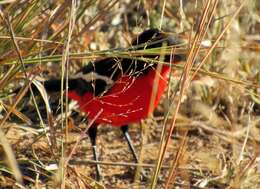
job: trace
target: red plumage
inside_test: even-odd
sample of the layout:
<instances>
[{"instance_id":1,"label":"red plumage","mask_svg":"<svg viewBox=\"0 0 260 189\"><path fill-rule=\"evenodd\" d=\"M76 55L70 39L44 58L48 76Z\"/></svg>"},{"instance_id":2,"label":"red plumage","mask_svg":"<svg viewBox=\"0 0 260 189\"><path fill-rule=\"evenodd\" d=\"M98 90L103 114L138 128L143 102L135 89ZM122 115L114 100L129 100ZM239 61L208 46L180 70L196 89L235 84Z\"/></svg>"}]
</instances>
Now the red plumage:
<instances>
[{"instance_id":1,"label":"red plumage","mask_svg":"<svg viewBox=\"0 0 260 189\"><path fill-rule=\"evenodd\" d=\"M68 97L72 99L77 101L80 107L81 111L85 112L88 118L93 119L98 113L101 109L102 112L99 116L94 122L100 124L105 122L114 126L121 126L136 122L147 117L149 113L153 112L154 108L158 105L160 99L167 85L167 77L170 70L169 66L163 65L160 73L156 73L156 69L150 69L147 74L136 77L132 76L124 75L114 83L114 85L110 88L108 92L101 96L95 96L91 93L86 93L81 97L75 90L69 91ZM150 111L149 109L151 98L154 90L156 92L156 96L151 106ZM157 76L159 80L157 89L154 88L154 81Z\"/></svg>"}]
</instances>

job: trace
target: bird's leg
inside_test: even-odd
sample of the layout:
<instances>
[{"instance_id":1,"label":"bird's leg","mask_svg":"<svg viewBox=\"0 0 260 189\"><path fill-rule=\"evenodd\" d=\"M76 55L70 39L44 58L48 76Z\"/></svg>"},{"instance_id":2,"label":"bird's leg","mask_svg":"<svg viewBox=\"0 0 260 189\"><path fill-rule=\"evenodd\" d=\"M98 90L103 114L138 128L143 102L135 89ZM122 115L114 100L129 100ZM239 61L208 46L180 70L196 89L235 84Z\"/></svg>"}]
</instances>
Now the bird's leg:
<instances>
[{"instance_id":1,"label":"bird's leg","mask_svg":"<svg viewBox=\"0 0 260 189\"><path fill-rule=\"evenodd\" d=\"M88 130L88 134L90 138L91 143L93 152L93 157L95 161L98 161L99 158L98 155L96 144L97 129L97 125L95 125L91 126ZM101 169L99 164L96 164L96 180L98 181L102 180L102 178Z\"/></svg>"},{"instance_id":2,"label":"bird's leg","mask_svg":"<svg viewBox=\"0 0 260 189\"><path fill-rule=\"evenodd\" d=\"M124 136L126 139L129 147L134 158L136 163L138 163L138 157L134 147L128 131L128 125L125 125L121 127L122 133L123 131ZM141 169L141 174L143 179L148 179L147 174L142 170ZM138 170L138 167L137 168Z\"/></svg>"},{"instance_id":3,"label":"bird's leg","mask_svg":"<svg viewBox=\"0 0 260 189\"><path fill-rule=\"evenodd\" d=\"M132 154L134 158L136 163L138 163L138 157L134 147L128 131L128 125L125 125L121 127L122 133L123 131L124 136L127 141L129 148L130 149Z\"/></svg>"}]
</instances>

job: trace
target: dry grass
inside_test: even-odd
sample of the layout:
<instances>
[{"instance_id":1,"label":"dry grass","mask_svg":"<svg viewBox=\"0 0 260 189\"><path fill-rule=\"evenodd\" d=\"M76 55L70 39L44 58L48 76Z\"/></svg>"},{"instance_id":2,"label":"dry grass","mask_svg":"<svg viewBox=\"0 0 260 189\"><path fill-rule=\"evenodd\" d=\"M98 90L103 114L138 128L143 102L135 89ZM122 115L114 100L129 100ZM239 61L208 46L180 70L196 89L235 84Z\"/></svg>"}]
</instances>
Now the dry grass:
<instances>
[{"instance_id":1,"label":"dry grass","mask_svg":"<svg viewBox=\"0 0 260 189\"><path fill-rule=\"evenodd\" d=\"M169 0L165 1L95 1L91 0L83 1L6 1L0 1L0 144L1 157L0 166L0 188L9 188L150 188L260 188L260 95L259 91L260 85L260 42L260 5L259 1L249 0L242 3L238 1L211 0L190 2ZM136 165L128 151L127 146L117 128L109 126L99 126L98 144L101 155L101 162L92 162L92 152L88 138L83 134L89 125L80 115L74 116L75 112L71 114L67 99L64 100L63 118L40 108L51 103L38 81L39 79L58 76L66 80L69 74L73 73L88 62L97 58L110 56L127 57L131 55L126 51L117 51L116 47L127 47L134 35L149 27L160 27L187 40L188 61L184 64L174 67L177 71L171 77L169 88L153 116L139 124L132 125L130 132L140 156L140 164ZM36 84L45 98L44 103L36 96L28 102L25 98L26 91L31 90L30 83ZM94 163L100 163L105 175L103 183L96 183L94 179ZM26 106L35 107L33 117L21 111ZM201 41L212 43L209 47L200 49ZM23 86L18 94L11 93L20 86ZM152 51L136 53L157 53ZM39 120L34 122L31 118ZM194 63L195 58L198 63Z\"/></svg>"}]
</instances>

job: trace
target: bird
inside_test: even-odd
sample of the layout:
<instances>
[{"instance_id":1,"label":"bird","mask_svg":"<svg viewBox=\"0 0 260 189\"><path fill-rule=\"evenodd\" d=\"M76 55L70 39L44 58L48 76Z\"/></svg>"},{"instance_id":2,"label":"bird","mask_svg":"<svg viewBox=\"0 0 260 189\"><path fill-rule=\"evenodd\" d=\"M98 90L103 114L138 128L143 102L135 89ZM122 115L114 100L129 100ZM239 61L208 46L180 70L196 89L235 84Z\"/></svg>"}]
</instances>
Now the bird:
<instances>
[{"instance_id":1,"label":"bird","mask_svg":"<svg viewBox=\"0 0 260 189\"><path fill-rule=\"evenodd\" d=\"M89 63L73 75L68 78L68 98L77 102L79 106L80 111L84 112L87 118L94 121L87 133L90 139L93 153L93 159L98 162L99 156L96 143L97 133L97 129L99 125L111 125L120 128L126 140L135 162L138 162L138 157L130 136L128 132L128 126L133 123L137 123L146 118L152 113L157 106L167 86L168 80L168 75L171 69L170 63L175 64L185 61L185 54L172 54L160 55L160 53L154 54L144 54L140 53L133 58L131 56L127 57L109 57L94 61ZM133 40L130 47L128 48L129 54L148 49L167 47L168 48L177 48L183 41L177 37L163 32L156 28L152 28L144 31L135 38ZM48 92L58 92L61 88L61 80L58 78L46 80L44 83L45 90ZM96 174L96 180L102 180L102 172L99 164L95 164ZM159 67L159 63L154 62L160 60L169 64L163 64ZM154 83L157 78L157 85Z\"/></svg>"}]
</instances>

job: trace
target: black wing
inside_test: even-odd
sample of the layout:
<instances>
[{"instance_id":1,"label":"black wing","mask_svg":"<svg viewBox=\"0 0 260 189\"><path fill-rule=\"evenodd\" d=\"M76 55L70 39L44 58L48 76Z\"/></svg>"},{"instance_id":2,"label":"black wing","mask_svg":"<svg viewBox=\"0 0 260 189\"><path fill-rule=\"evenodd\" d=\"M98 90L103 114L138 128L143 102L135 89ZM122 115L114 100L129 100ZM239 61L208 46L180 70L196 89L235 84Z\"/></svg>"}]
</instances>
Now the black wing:
<instances>
[{"instance_id":1,"label":"black wing","mask_svg":"<svg viewBox=\"0 0 260 189\"><path fill-rule=\"evenodd\" d=\"M135 76L142 74L146 74L150 69L155 69L153 68L157 65L152 63L148 63L144 61L136 60L129 58L107 58L90 63L84 67L74 76L69 79L69 90L75 90L80 95L81 95L87 92L90 92L96 95L96 96L104 94L114 83L121 75L125 74ZM137 38L133 40L132 45L129 49L129 51L133 51L138 50L161 47L165 42L167 46L168 45L175 45L180 43L179 40L171 36L167 36L161 32L157 29L149 29L140 34ZM47 91L54 91L60 88L60 80L50 80L44 83ZM145 58L153 58L158 57L157 55L146 55ZM175 54L174 58L176 61L183 58L180 56ZM171 56L165 56L165 61L169 61Z\"/></svg>"}]
</instances>

